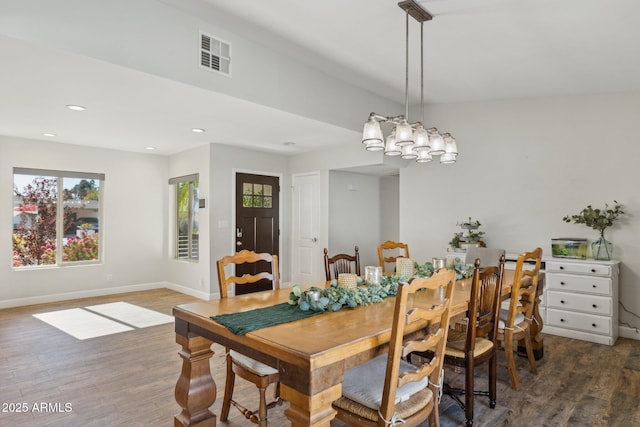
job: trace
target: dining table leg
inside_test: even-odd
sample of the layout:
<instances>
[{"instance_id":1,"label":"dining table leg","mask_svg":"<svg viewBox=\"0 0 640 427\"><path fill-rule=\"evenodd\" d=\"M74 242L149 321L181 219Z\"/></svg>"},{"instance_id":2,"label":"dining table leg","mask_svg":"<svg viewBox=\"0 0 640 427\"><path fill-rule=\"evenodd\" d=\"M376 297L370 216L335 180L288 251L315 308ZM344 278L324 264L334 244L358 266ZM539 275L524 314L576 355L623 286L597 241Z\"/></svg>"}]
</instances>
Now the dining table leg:
<instances>
[{"instance_id":1,"label":"dining table leg","mask_svg":"<svg viewBox=\"0 0 640 427\"><path fill-rule=\"evenodd\" d=\"M178 353L183 360L181 373L175 388L175 400L183 408L180 414L174 416L174 427L216 427L216 416L208 408L212 406L216 399L216 385L210 372L210 359L214 353L211 349L213 342L206 338L188 333L184 336L176 332L176 342L183 347Z\"/></svg>"},{"instance_id":2,"label":"dining table leg","mask_svg":"<svg viewBox=\"0 0 640 427\"><path fill-rule=\"evenodd\" d=\"M332 402L341 397L341 384L337 384L319 392L311 396L281 383L281 397L285 400L289 402L289 408L285 411L285 415L291 422L291 427L330 427L330 421L335 417L336 412L332 407Z\"/></svg>"}]
</instances>

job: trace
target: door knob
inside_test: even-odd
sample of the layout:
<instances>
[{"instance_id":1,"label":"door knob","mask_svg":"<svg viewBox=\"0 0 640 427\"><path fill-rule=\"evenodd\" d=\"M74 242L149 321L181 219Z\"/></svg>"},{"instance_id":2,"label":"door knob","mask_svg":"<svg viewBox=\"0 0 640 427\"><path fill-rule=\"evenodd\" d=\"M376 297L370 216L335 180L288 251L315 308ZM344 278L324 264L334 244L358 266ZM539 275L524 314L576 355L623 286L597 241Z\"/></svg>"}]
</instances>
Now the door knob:
<instances>
[{"instance_id":1,"label":"door knob","mask_svg":"<svg viewBox=\"0 0 640 427\"><path fill-rule=\"evenodd\" d=\"M238 246L242 246L242 242L241 241L237 241L236 244Z\"/></svg>"},{"instance_id":2,"label":"door knob","mask_svg":"<svg viewBox=\"0 0 640 427\"><path fill-rule=\"evenodd\" d=\"M312 239L312 240L314 243L317 242L318 239L315 237L313 238Z\"/></svg>"}]
</instances>

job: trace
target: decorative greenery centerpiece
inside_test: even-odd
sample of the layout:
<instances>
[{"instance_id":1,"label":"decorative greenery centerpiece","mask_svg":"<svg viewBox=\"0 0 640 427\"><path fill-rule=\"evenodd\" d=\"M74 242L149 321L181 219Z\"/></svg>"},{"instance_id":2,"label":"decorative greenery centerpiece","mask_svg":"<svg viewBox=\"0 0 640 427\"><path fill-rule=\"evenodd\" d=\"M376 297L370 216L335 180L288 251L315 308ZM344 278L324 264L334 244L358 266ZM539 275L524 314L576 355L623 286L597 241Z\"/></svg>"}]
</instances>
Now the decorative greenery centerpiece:
<instances>
[{"instance_id":1,"label":"decorative greenery centerpiece","mask_svg":"<svg viewBox=\"0 0 640 427\"><path fill-rule=\"evenodd\" d=\"M324 288L312 287L303 292L299 285L294 285L289 296L289 304L299 306L300 310L305 311L338 311L345 306L353 308L359 305L368 305L372 303L380 302L385 298L396 295L399 282L405 279L401 276L384 276L379 285L372 284L366 287L359 287L353 288L342 286L338 286L337 281L333 280L329 288Z\"/></svg>"},{"instance_id":2,"label":"decorative greenery centerpiece","mask_svg":"<svg viewBox=\"0 0 640 427\"><path fill-rule=\"evenodd\" d=\"M600 232L600 238L592 243L592 252L595 259L603 260L607 260L611 259L612 249L612 244L604 238L604 233L606 229L614 224L618 217L625 213L621 204L614 200L614 204L611 209L607 203L603 209L594 209L590 204L579 213L572 215L568 215L563 218L563 221L568 223L583 224Z\"/></svg>"},{"instance_id":3,"label":"decorative greenery centerpiece","mask_svg":"<svg viewBox=\"0 0 640 427\"><path fill-rule=\"evenodd\" d=\"M454 260L453 269L456 273L456 280L460 280L466 278L472 277L473 273L473 264L466 265L458 256ZM434 270L433 266L431 262L426 262L425 264L421 265L416 262L414 267L415 269L414 277L429 277L433 274Z\"/></svg>"},{"instance_id":4,"label":"decorative greenery centerpiece","mask_svg":"<svg viewBox=\"0 0 640 427\"><path fill-rule=\"evenodd\" d=\"M331 285L327 288L310 287L307 291L302 291L300 285L294 285L287 301L291 305L298 305L300 310L320 312L329 311L338 311L345 307L353 308L357 306L362 306L380 302L386 298L397 295L398 283L410 280L401 275L383 276L380 285L373 284L352 288L338 285L335 279L331 281ZM455 258L454 267L457 279L471 277L473 273L473 265L467 265L459 258ZM429 277L435 272L431 261L421 265L416 262L414 277Z\"/></svg>"},{"instance_id":5,"label":"decorative greenery centerpiece","mask_svg":"<svg viewBox=\"0 0 640 427\"><path fill-rule=\"evenodd\" d=\"M467 230L467 234L465 236L464 231L454 233L452 240L448 243L454 248L461 248L467 244L478 244L483 247L482 236L484 236L485 232L479 230L481 223L477 220L473 222L470 216L468 222L459 223L455 224L464 230Z\"/></svg>"}]
</instances>

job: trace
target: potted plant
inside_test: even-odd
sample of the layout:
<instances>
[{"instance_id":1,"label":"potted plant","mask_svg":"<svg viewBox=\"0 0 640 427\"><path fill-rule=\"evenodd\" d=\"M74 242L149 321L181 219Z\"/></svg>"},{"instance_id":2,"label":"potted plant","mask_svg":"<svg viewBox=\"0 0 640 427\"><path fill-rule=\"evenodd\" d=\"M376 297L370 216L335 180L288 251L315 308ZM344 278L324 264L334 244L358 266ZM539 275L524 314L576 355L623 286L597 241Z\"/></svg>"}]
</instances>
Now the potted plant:
<instances>
[{"instance_id":1,"label":"potted plant","mask_svg":"<svg viewBox=\"0 0 640 427\"><path fill-rule=\"evenodd\" d=\"M607 228L613 225L616 220L621 215L625 213L621 204L614 200L614 204L611 209L607 203L603 209L594 209L590 204L579 213L572 215L568 215L563 218L563 221L568 223L583 224L600 232L600 238L592 243L592 254L595 259L600 260L611 260L613 244L605 239L604 233Z\"/></svg>"},{"instance_id":2,"label":"potted plant","mask_svg":"<svg viewBox=\"0 0 640 427\"><path fill-rule=\"evenodd\" d=\"M454 248L465 249L469 246L486 246L482 240L485 233L479 230L481 223L477 220L473 222L470 216L468 222L455 224L464 230L468 230L466 235L462 232L456 232L449 243Z\"/></svg>"}]
</instances>

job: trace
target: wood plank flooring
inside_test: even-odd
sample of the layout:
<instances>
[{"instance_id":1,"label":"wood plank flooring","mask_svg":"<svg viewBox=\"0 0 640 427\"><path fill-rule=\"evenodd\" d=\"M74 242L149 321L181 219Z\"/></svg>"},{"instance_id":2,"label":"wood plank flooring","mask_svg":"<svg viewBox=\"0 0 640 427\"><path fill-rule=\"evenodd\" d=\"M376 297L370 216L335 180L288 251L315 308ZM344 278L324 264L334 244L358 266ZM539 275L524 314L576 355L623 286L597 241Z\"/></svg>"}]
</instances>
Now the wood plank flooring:
<instances>
[{"instance_id":1,"label":"wood plank flooring","mask_svg":"<svg viewBox=\"0 0 640 427\"><path fill-rule=\"evenodd\" d=\"M174 305L196 301L194 297L163 289L0 310L0 425L24 427L59 426L173 426L173 416L180 411L172 393L182 365L171 323L80 341L35 318L31 314L110 302L123 301L168 314ZM638 426L640 420L640 341L621 339L612 347L553 336L545 335L545 356L538 364L538 376L531 374L525 359L517 358L522 389L516 392L509 387L506 367L499 367L497 408L489 409L486 398L476 398L476 426ZM211 362L213 375L218 387L218 400L211 409L218 415L224 382L224 349L216 344ZM446 395L440 403L442 427L457 426L464 423L463 411ZM236 398L249 407L254 408L258 393L254 386L238 379L236 383ZM290 425L283 415L286 404L269 412L270 425L276 427ZM232 427L253 425L232 408L230 422L217 424ZM463 385L463 375L447 370L446 380L453 385ZM478 389L485 385L486 372L484 367L477 372ZM26 412L16 412L16 405L26 404ZM345 426L340 421L334 420L331 427Z\"/></svg>"}]
</instances>

